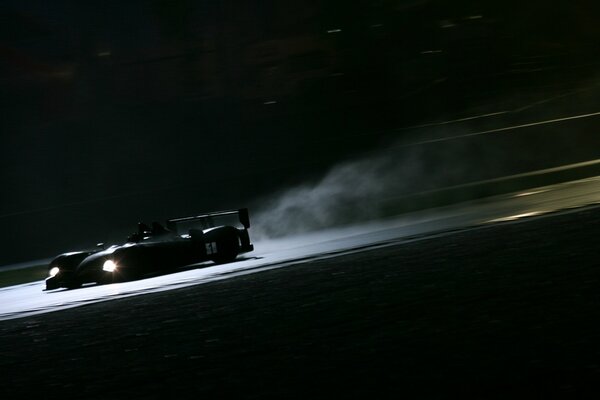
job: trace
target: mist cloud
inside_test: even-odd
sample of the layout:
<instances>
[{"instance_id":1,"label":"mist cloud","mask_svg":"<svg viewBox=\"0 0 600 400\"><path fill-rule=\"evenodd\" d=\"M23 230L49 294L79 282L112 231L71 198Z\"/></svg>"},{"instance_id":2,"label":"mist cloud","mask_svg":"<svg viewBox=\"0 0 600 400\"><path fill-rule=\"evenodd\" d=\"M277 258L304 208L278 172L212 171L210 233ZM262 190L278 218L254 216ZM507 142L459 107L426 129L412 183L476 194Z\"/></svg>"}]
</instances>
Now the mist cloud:
<instances>
[{"instance_id":1,"label":"mist cloud","mask_svg":"<svg viewBox=\"0 0 600 400\"><path fill-rule=\"evenodd\" d=\"M382 199L400 195L411 187L414 176L421 174L419 165L413 157L396 158L392 152L385 151L378 154L355 161L346 162L332 168L320 179L285 190L268 199L260 201L260 207L254 216L253 236L257 238L270 238L299 233L383 217L381 205Z\"/></svg>"},{"instance_id":2,"label":"mist cloud","mask_svg":"<svg viewBox=\"0 0 600 400\"><path fill-rule=\"evenodd\" d=\"M391 207L392 212L401 212L406 201L418 201L424 197L406 197L424 192L583 161L597 158L595 137L588 125L589 114L569 118L568 127L556 121L555 108L545 112L535 111L531 105L522 111L498 114L492 118L484 118L479 121L421 129L416 132L407 133L403 139L357 160L344 162L330 169L319 179L285 190L259 202L253 214L253 238L272 238L387 217L391 209L385 205L400 204L400 207ZM562 103L554 105L560 109Z\"/></svg>"}]
</instances>

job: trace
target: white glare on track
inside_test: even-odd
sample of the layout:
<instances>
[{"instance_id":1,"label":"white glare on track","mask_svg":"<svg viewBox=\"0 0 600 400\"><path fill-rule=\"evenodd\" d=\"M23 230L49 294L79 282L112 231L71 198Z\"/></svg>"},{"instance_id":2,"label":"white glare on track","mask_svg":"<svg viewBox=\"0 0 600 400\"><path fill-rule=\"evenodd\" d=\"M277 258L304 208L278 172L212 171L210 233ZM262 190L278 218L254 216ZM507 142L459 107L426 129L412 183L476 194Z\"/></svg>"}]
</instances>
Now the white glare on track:
<instances>
[{"instance_id":1,"label":"white glare on track","mask_svg":"<svg viewBox=\"0 0 600 400\"><path fill-rule=\"evenodd\" d=\"M586 179L529 190L527 196L519 196L514 193L460 205L413 213L399 218L383 222L376 222L343 228L326 230L294 237L255 243L256 251L233 263L221 265L208 263L198 264L196 268L161 276L129 282L105 285L93 285L74 290L58 290L43 292L44 282L37 282L0 289L0 320L12 319L71 308L88 304L197 285L278 268L290 267L301 263L398 243L449 234L458 229L486 226L493 221L507 221L524 217L600 203L600 177Z\"/></svg>"}]
</instances>

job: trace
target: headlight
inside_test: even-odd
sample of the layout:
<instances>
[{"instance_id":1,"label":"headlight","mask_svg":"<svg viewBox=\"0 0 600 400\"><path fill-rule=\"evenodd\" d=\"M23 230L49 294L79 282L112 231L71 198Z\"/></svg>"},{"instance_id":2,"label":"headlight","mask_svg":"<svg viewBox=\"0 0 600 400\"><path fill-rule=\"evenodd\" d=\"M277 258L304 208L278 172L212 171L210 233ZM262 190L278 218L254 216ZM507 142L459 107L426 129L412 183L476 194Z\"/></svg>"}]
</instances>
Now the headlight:
<instances>
[{"instance_id":1,"label":"headlight","mask_svg":"<svg viewBox=\"0 0 600 400\"><path fill-rule=\"evenodd\" d=\"M114 261L110 260L106 260L104 264L102 269L105 271L109 272L113 272L117 269L117 265Z\"/></svg>"},{"instance_id":2,"label":"headlight","mask_svg":"<svg viewBox=\"0 0 600 400\"><path fill-rule=\"evenodd\" d=\"M52 267L49 272L49 276L52 277L56 276L60 271L59 267Z\"/></svg>"}]
</instances>

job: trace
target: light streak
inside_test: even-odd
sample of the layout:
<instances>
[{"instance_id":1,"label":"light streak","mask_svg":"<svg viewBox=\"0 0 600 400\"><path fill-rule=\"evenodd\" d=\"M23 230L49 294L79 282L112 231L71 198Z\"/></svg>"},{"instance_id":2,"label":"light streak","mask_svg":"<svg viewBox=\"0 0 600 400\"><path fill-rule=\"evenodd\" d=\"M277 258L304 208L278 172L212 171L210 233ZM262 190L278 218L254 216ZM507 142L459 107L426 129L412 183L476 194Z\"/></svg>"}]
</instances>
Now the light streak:
<instances>
[{"instance_id":1,"label":"light streak","mask_svg":"<svg viewBox=\"0 0 600 400\"><path fill-rule=\"evenodd\" d=\"M548 125L563 122L600 116L600 112L591 113L578 115L553 119L505 127L457 135L414 142L393 146L391 147L405 147L442 142L452 140L479 136L488 134L522 129L537 126ZM436 125L441 125L444 123L439 123ZM446 122L451 124L451 121Z\"/></svg>"}]
</instances>

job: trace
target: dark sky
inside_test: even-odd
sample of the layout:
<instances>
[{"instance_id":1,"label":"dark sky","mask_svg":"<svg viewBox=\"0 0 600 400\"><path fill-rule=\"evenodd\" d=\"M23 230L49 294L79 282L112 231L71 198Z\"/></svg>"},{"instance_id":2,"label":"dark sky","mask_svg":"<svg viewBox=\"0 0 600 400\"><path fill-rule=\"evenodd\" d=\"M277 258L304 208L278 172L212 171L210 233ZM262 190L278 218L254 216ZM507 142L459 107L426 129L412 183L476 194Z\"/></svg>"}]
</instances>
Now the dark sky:
<instances>
[{"instance_id":1,"label":"dark sky","mask_svg":"<svg viewBox=\"0 0 600 400\"><path fill-rule=\"evenodd\" d=\"M313 0L197 1L137 0L133 1L5 0L0 3L0 182L2 186L0 213L2 251L0 265L43 257L106 240L118 240L140 220L157 220L210 210L249 205L270 193L318 176L335 164L389 143L389 130L424 121L465 115L496 98L526 91L532 80L511 72L516 64L536 55L562 70L566 64L591 65L596 61L598 30L594 2L533 2L417 1L323 1ZM563 77L558 72L536 77L538 87ZM583 68L581 76L592 74Z\"/></svg>"}]
</instances>

